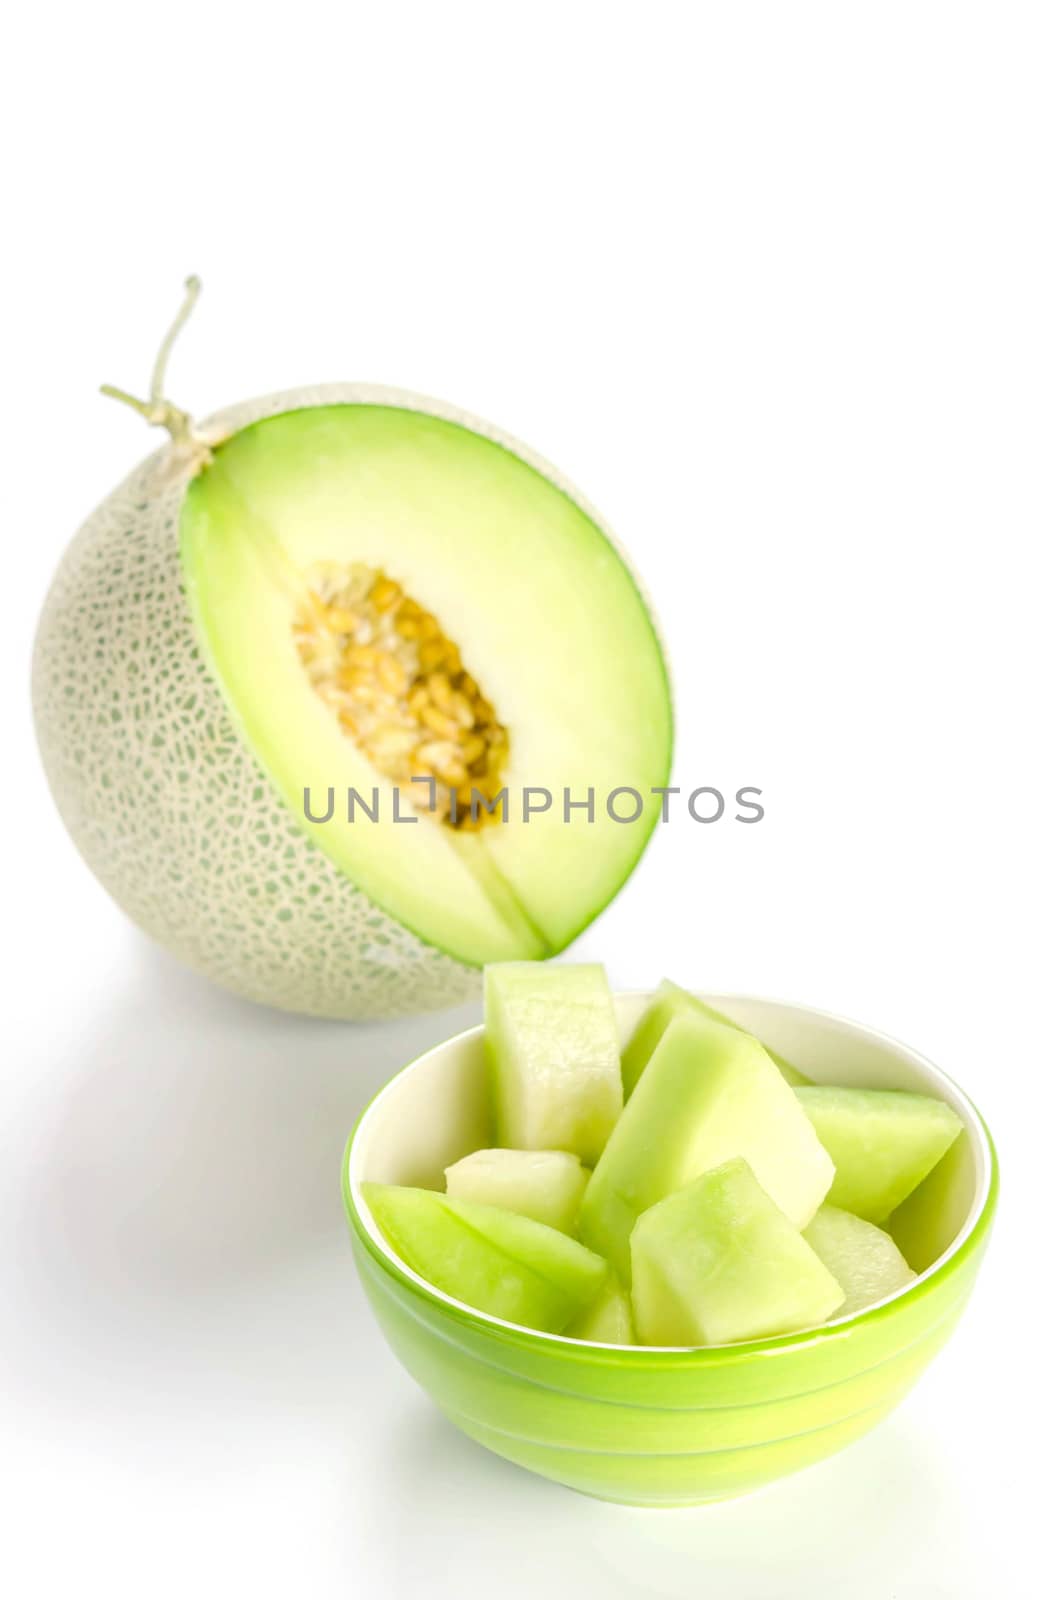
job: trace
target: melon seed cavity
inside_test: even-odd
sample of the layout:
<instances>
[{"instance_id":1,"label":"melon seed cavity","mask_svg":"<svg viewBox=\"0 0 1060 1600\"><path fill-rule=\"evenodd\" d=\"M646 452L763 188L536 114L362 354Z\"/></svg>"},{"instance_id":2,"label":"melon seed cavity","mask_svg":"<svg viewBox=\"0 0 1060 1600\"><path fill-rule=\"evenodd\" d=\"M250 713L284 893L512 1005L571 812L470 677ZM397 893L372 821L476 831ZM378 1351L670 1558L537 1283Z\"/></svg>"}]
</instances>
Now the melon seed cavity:
<instances>
[{"instance_id":1,"label":"melon seed cavity","mask_svg":"<svg viewBox=\"0 0 1060 1600\"><path fill-rule=\"evenodd\" d=\"M430 812L441 824L472 832L494 818L489 809L500 791L509 747L508 733L472 675L464 667L458 646L444 633L436 617L417 604L397 582L378 569L356 564L327 563L314 566L305 575L307 586L292 627L301 662L316 693L332 709L341 727L380 773L399 787L416 809ZM437 786L412 779L434 778Z\"/></svg>"}]
</instances>

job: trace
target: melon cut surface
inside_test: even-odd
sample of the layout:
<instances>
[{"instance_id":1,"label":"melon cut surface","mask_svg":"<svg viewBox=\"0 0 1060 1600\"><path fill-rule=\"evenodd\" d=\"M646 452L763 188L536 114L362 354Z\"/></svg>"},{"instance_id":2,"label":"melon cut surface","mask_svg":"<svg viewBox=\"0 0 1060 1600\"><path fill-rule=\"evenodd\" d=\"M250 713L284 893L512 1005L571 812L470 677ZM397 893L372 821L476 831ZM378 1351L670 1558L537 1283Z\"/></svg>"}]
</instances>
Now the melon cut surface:
<instances>
[{"instance_id":1,"label":"melon cut surface","mask_svg":"<svg viewBox=\"0 0 1060 1600\"><path fill-rule=\"evenodd\" d=\"M484 1149L473 1153L445 1169L446 1193L455 1198L499 1207L513 1211L568 1234L574 1235L582 1199L589 1174L574 1155L563 1151L530 1151L507 1149Z\"/></svg>"},{"instance_id":2,"label":"melon cut surface","mask_svg":"<svg viewBox=\"0 0 1060 1600\"><path fill-rule=\"evenodd\" d=\"M645 1212L635 1226L631 1239L633 1312L638 1341L654 1345L713 1345L772 1336L819 1325L842 1305L843 1290L800 1233L763 1190L746 1161L737 1158L713 1169Z\"/></svg>"},{"instance_id":3,"label":"melon cut surface","mask_svg":"<svg viewBox=\"0 0 1060 1600\"><path fill-rule=\"evenodd\" d=\"M596 517L545 465L487 425L421 398L339 384L247 402L202 425L215 444L208 462L170 446L148 458L87 522L63 560L40 620L34 666L34 715L47 775L64 822L91 868L138 925L200 971L255 1001L331 1017L383 1016L450 1005L477 994L486 961L541 958L560 949L604 907L633 867L654 825L669 766L670 696L657 636L637 583ZM644 791L644 814L628 826L610 821L604 802L612 787L633 784ZM510 820L470 820L466 792L473 779L490 801L507 789ZM536 785L553 793L551 810L522 821L520 795ZM379 786L379 821L347 811L349 789L369 800ZM436 778L439 805L426 816L427 783L411 788L405 777ZM562 806L595 788L595 819ZM399 785L403 819L392 818L393 785Z\"/></svg>"},{"instance_id":4,"label":"melon cut surface","mask_svg":"<svg viewBox=\"0 0 1060 1600\"><path fill-rule=\"evenodd\" d=\"M443 1292L473 1308L525 1327L559 1333L594 1301L607 1279L606 1263L568 1236L513 1212L463 1201L418 1188L364 1183L361 1191L382 1234L408 1266Z\"/></svg>"},{"instance_id":5,"label":"melon cut surface","mask_svg":"<svg viewBox=\"0 0 1060 1600\"><path fill-rule=\"evenodd\" d=\"M491 1070L498 1143L523 1150L566 1150L590 1166L597 1160L623 1109L619 1039L613 1001L602 965L539 966L528 963L510 963L485 970L486 1047Z\"/></svg>"},{"instance_id":6,"label":"melon cut surface","mask_svg":"<svg viewBox=\"0 0 1060 1600\"><path fill-rule=\"evenodd\" d=\"M345 813L315 828L314 839L382 908L458 959L481 962L547 954L567 944L609 897L642 848L655 810L633 825L563 819L562 792L646 784L668 742L657 643L638 590L612 548L584 513L527 463L467 428L400 408L363 405L296 411L244 430L219 448L210 467L189 485L180 540L190 603L202 641L239 723L288 805L300 814L305 788L320 797L333 785L368 795L381 773L326 702L313 692L292 638L306 593L318 575L361 573L392 584L439 627L504 729L507 754L502 774L510 789L542 788L556 797L548 813L462 832L445 824L349 823ZM437 742L460 744L441 728L448 711L441 704Z\"/></svg>"},{"instance_id":7,"label":"melon cut surface","mask_svg":"<svg viewBox=\"0 0 1060 1600\"><path fill-rule=\"evenodd\" d=\"M631 1096L588 1184L578 1231L587 1244L612 1262L625 1282L629 1281L629 1237L640 1214L708 1169L736 1156L746 1158L761 1185L799 1230L806 1225L825 1196L833 1179L833 1165L793 1091L760 1043L750 1035L708 1015L702 1008L682 1008L665 1030Z\"/></svg>"},{"instance_id":8,"label":"melon cut surface","mask_svg":"<svg viewBox=\"0 0 1060 1600\"><path fill-rule=\"evenodd\" d=\"M828 1196L829 1203L874 1223L883 1223L939 1162L961 1131L960 1117L944 1102L921 1094L905 1091L811 1085L794 1090L835 1166L835 1179Z\"/></svg>"},{"instance_id":9,"label":"melon cut surface","mask_svg":"<svg viewBox=\"0 0 1060 1600\"><path fill-rule=\"evenodd\" d=\"M685 1011L698 1011L718 1021L739 1028L730 1018L669 980L664 980L639 1021L622 1055L623 1086L627 1099L639 1080L652 1054L673 1018ZM781 1056L767 1046L763 1045L787 1082L793 1084L804 1084L811 1081Z\"/></svg>"},{"instance_id":10,"label":"melon cut surface","mask_svg":"<svg viewBox=\"0 0 1060 1600\"><path fill-rule=\"evenodd\" d=\"M636 1342L634 1330L630 1295L620 1282L614 1272L610 1271L603 1289L586 1311L576 1318L565 1331L567 1336L593 1342L618 1345L630 1345Z\"/></svg>"},{"instance_id":11,"label":"melon cut surface","mask_svg":"<svg viewBox=\"0 0 1060 1600\"><path fill-rule=\"evenodd\" d=\"M889 1234L863 1219L829 1204L823 1204L802 1235L841 1287L845 1298L835 1315L844 1316L866 1308L890 1296L914 1281L916 1276Z\"/></svg>"}]
</instances>

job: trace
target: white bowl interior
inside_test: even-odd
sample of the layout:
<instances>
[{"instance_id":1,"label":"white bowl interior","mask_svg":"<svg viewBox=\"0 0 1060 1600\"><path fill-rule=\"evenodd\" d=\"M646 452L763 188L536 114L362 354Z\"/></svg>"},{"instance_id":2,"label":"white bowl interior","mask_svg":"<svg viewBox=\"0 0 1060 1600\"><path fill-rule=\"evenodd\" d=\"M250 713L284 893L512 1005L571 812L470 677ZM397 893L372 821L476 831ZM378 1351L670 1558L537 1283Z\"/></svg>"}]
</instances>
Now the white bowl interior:
<instances>
[{"instance_id":1,"label":"white bowl interior","mask_svg":"<svg viewBox=\"0 0 1060 1600\"><path fill-rule=\"evenodd\" d=\"M405 1273L415 1277L385 1242L359 1192L362 1180L444 1190L444 1167L491 1142L489 1086L481 1026L438 1045L401 1072L381 1092L362 1119L350 1152L350 1185L359 1216L367 1232ZM958 1248L980 1214L989 1189L991 1157L985 1129L973 1106L950 1079L922 1056L894 1040L856 1023L805 1007L752 997L703 995L704 999L753 1033L816 1082L919 1091L946 1100L962 1119L966 1130L952 1177L947 1212L960 1222L955 1235L928 1271L933 1271ZM624 1044L652 996L646 993L615 996L616 1010Z\"/></svg>"}]
</instances>

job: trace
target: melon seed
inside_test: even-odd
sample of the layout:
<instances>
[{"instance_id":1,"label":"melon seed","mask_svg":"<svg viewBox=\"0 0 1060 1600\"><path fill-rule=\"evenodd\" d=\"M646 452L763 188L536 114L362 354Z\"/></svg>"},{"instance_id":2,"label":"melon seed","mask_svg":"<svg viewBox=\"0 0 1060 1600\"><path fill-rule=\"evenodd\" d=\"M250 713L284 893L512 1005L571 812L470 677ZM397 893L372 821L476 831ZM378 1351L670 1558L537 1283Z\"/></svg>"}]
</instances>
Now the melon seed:
<instances>
[{"instance_id":1,"label":"melon seed","mask_svg":"<svg viewBox=\"0 0 1060 1600\"><path fill-rule=\"evenodd\" d=\"M357 565L323 563L306 573L306 589L291 628L298 656L318 696L335 714L340 728L358 746L382 776L394 782L418 810L430 810L438 823L468 831L497 818L488 808L501 788L508 751L508 735L488 697L464 666L458 646L445 633L437 617L423 608L384 572ZM431 803L431 786L411 780L430 777L453 792ZM472 816L472 788L484 801Z\"/></svg>"}]
</instances>

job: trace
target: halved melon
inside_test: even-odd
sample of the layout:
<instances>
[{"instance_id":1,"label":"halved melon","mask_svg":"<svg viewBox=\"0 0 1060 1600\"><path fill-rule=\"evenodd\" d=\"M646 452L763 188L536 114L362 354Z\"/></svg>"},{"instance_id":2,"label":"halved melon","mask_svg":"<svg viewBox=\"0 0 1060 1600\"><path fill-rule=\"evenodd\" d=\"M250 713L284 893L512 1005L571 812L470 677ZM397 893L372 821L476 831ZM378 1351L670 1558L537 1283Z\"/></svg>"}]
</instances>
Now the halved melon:
<instances>
[{"instance_id":1,"label":"halved melon","mask_svg":"<svg viewBox=\"0 0 1060 1600\"><path fill-rule=\"evenodd\" d=\"M63 817L91 867L135 920L197 968L243 994L283 1007L334 1016L384 1015L454 1003L476 991L484 962L544 957L563 948L611 899L636 862L656 821L670 762L671 722L668 680L654 628L638 584L593 515L551 473L492 430L431 403L382 391L334 388L250 403L207 425L213 453L171 447L147 462L97 513L67 554L43 613L35 664L35 709L44 762ZM577 807L593 790L594 816Z\"/></svg>"}]
</instances>

